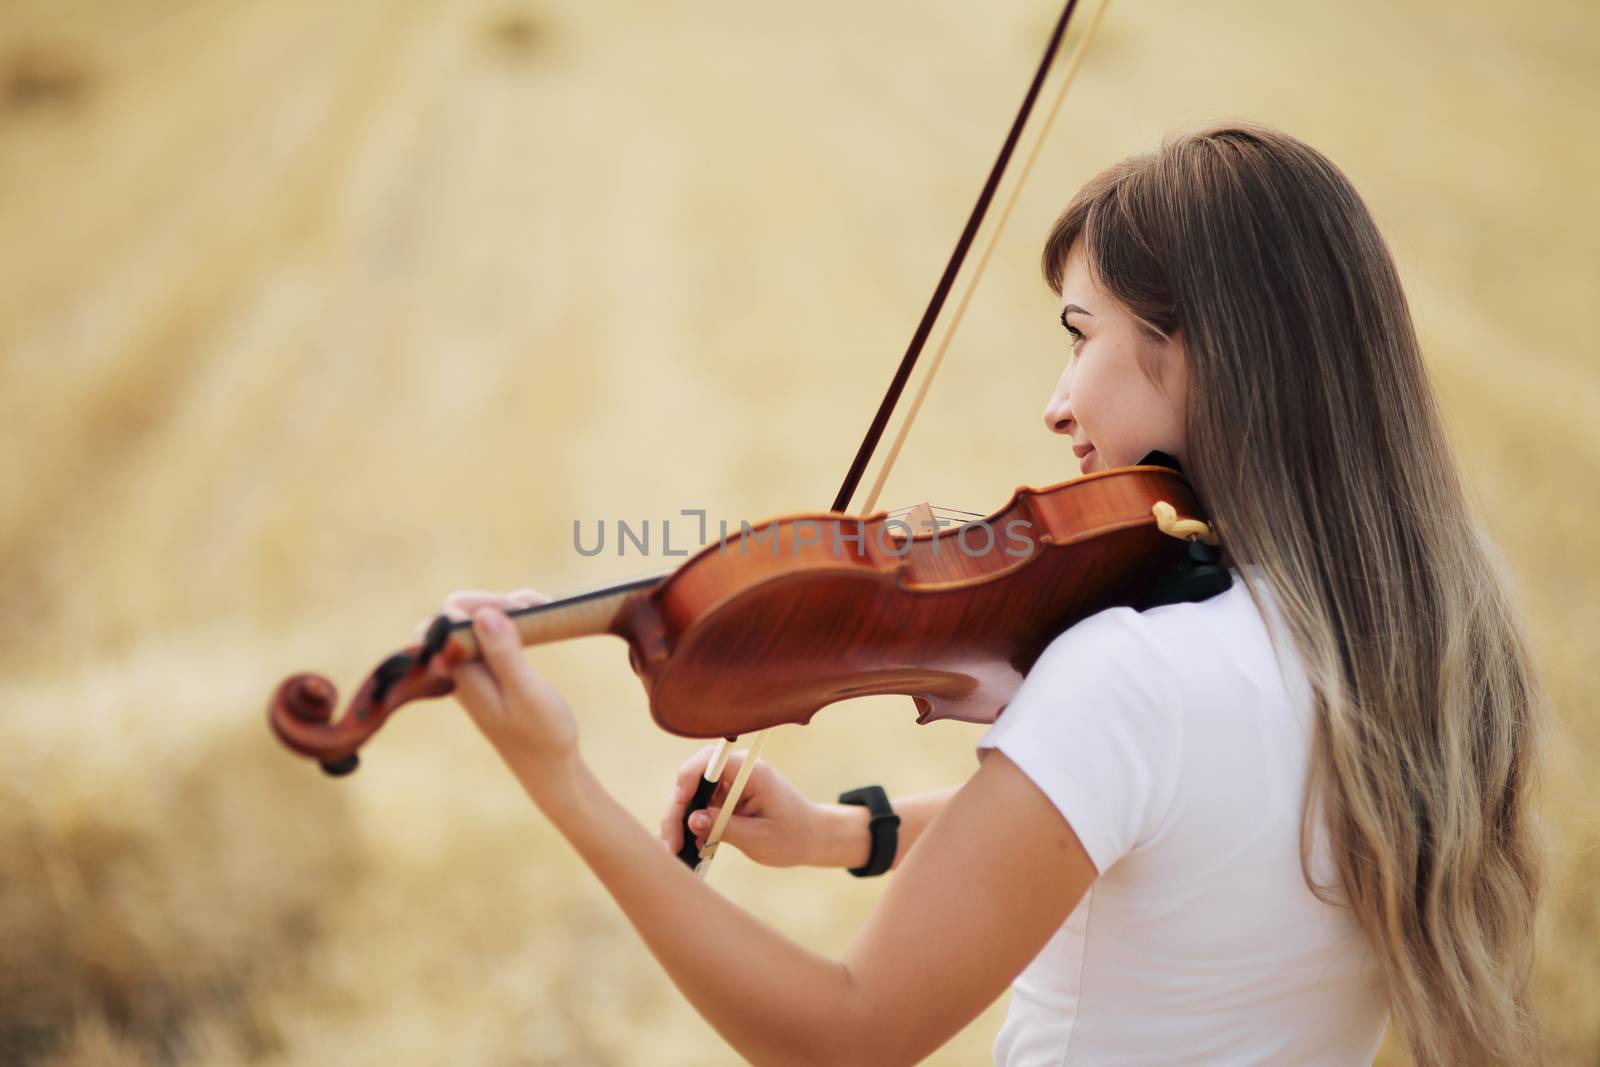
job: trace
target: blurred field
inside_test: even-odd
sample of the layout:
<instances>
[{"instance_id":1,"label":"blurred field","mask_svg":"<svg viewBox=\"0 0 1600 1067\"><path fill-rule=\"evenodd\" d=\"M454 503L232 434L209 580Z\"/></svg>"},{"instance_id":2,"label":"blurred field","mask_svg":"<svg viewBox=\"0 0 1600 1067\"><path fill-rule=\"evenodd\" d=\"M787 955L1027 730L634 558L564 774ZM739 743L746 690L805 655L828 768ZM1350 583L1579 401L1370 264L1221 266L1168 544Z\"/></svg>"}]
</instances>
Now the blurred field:
<instances>
[{"instance_id":1,"label":"blurred field","mask_svg":"<svg viewBox=\"0 0 1600 1067\"><path fill-rule=\"evenodd\" d=\"M451 589L538 585L556 593L659 568L660 560L580 557L571 522L659 519L693 506L736 520L826 505L980 184L1055 12L1051 3L586 4L574 2L13 0L0 6L0 728L0 1061L23 1064L716 1064L737 1062L676 993L600 889L540 820L452 703L408 710L372 746L362 773L336 784L274 747L260 713L279 676L312 666L352 684ZM1473 492L1515 570L1561 718L1545 800L1555 869L1539 972L1552 1064L1600 1064L1600 823L1590 769L1600 754L1595 606L1600 594L1600 367L1589 345L1600 277L1599 8L1574 0L1529 4L1263 3L1115 3L885 498L989 510L1017 484L1055 482L1076 467L1037 422L1063 351L1035 262L1042 231L1084 177L1177 126L1234 115L1280 124L1331 154L1367 195L1396 250ZM914 728L903 701L854 704L775 737L769 755L813 796L876 780L898 793L948 783L971 772L971 728ZM694 747L653 730L620 647L595 640L536 654L581 711L587 754L626 803L652 826L673 769ZM724 852L712 882L787 933L825 952L841 949L881 888L831 872L766 872ZM986 1063L1000 1003L930 1062Z\"/></svg>"}]
</instances>

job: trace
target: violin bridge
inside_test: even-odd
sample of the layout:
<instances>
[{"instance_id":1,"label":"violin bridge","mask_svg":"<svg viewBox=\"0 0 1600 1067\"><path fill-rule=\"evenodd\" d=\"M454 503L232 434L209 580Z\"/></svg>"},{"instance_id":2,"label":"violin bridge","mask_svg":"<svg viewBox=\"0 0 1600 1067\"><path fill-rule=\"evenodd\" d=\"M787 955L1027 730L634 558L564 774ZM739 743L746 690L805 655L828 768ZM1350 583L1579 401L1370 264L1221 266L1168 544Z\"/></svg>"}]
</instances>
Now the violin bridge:
<instances>
[{"instance_id":1,"label":"violin bridge","mask_svg":"<svg viewBox=\"0 0 1600 1067\"><path fill-rule=\"evenodd\" d=\"M889 513L890 520L897 520L896 525L890 528L890 534L904 541L907 528L914 534L927 534L949 530L982 518L982 514L961 509L922 502L906 508L901 508Z\"/></svg>"},{"instance_id":2,"label":"violin bridge","mask_svg":"<svg viewBox=\"0 0 1600 1067\"><path fill-rule=\"evenodd\" d=\"M923 502L911 506L901 518L914 534L931 532L935 530L936 517L932 505L927 502Z\"/></svg>"}]
</instances>

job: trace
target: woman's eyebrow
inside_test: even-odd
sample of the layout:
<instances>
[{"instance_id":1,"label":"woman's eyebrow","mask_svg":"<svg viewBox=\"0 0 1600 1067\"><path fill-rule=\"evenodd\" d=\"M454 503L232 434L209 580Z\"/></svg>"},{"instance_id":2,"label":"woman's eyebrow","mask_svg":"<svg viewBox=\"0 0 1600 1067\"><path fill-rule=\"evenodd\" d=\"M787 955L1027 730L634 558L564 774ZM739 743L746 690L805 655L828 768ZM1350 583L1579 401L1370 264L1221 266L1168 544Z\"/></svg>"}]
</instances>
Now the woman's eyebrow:
<instances>
[{"instance_id":1,"label":"woman's eyebrow","mask_svg":"<svg viewBox=\"0 0 1600 1067\"><path fill-rule=\"evenodd\" d=\"M1067 326L1066 318L1069 313L1073 313L1093 317L1092 313L1078 305L1074 304L1067 304L1063 309L1060 316L1060 320L1063 327Z\"/></svg>"}]
</instances>

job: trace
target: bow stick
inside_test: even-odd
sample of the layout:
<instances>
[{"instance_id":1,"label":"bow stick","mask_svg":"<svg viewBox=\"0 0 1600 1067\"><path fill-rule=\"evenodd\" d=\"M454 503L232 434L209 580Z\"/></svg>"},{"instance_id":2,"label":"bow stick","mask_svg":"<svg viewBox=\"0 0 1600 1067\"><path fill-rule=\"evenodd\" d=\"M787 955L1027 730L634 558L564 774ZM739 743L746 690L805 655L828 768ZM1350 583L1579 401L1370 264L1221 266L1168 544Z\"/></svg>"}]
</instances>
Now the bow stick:
<instances>
[{"instance_id":1,"label":"bow stick","mask_svg":"<svg viewBox=\"0 0 1600 1067\"><path fill-rule=\"evenodd\" d=\"M845 513L895 409L989 207L1043 85L1079 0L1067 0L1013 123L912 338L835 497L831 511ZM1071 57L1059 89L939 343L866 498L862 513L871 513L905 441L1012 211L1110 1L1103 0ZM703 847L698 847L688 825L689 815L710 805L736 738L720 739L684 815L682 847L678 857L704 877L768 736L770 729L755 734Z\"/></svg>"}]
</instances>

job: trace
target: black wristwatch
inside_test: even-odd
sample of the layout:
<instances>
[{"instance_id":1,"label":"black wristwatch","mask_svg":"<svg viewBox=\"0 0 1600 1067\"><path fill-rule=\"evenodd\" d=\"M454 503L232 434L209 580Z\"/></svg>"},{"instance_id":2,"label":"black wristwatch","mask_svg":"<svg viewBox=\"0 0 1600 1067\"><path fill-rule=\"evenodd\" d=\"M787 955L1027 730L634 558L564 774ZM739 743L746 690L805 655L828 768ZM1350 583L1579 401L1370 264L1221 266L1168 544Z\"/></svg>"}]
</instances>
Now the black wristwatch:
<instances>
[{"instance_id":1,"label":"black wristwatch","mask_svg":"<svg viewBox=\"0 0 1600 1067\"><path fill-rule=\"evenodd\" d=\"M871 853L865 866L847 869L855 877L871 877L885 874L893 864L897 849L900 818L893 810L882 786L872 785L849 791L839 796L838 803L866 807L870 814Z\"/></svg>"}]
</instances>

